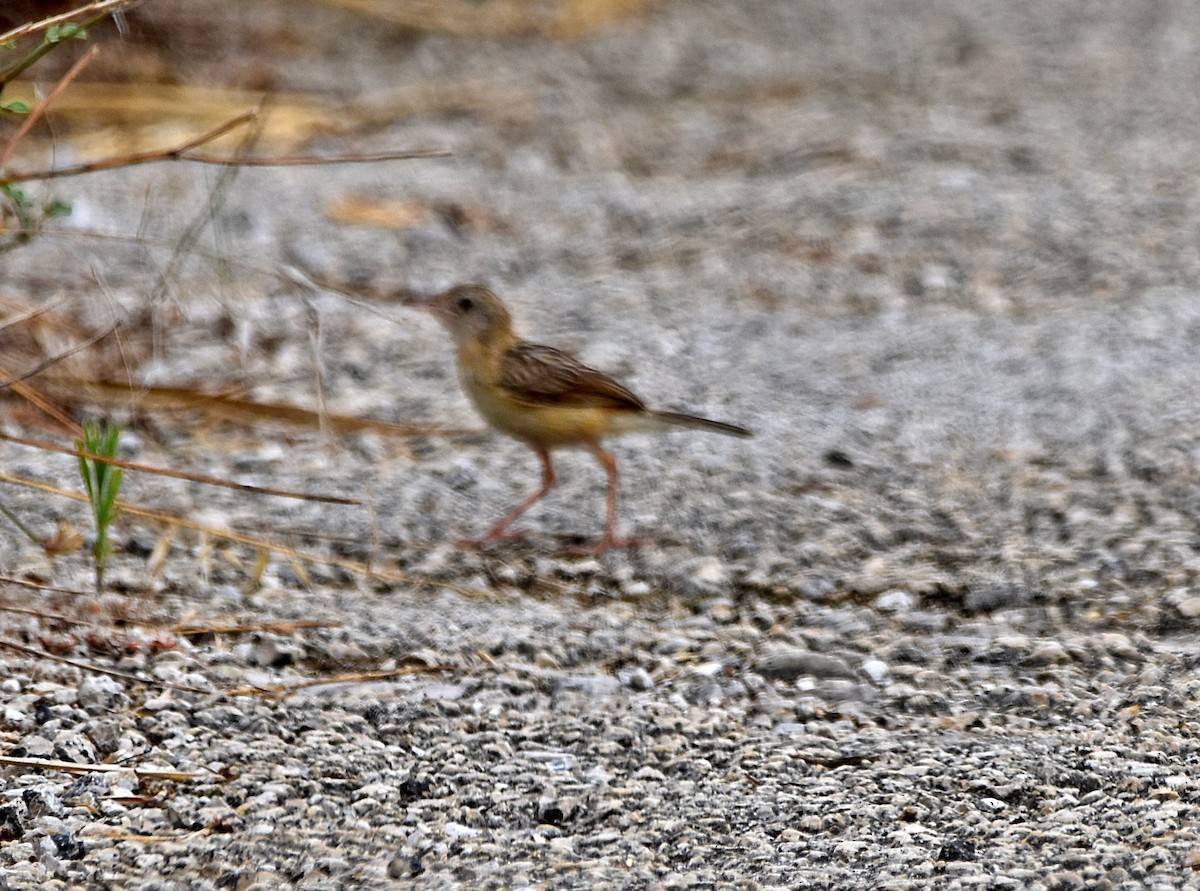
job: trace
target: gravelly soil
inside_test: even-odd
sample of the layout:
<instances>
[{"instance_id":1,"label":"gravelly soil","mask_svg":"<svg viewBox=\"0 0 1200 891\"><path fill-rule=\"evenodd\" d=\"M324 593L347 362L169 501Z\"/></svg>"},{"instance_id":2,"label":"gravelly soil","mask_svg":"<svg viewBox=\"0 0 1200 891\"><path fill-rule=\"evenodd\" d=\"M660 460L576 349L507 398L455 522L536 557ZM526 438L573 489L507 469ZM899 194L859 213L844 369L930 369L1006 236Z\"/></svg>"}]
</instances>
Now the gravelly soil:
<instances>
[{"instance_id":1,"label":"gravelly soil","mask_svg":"<svg viewBox=\"0 0 1200 891\"><path fill-rule=\"evenodd\" d=\"M507 297L526 334L576 350L661 407L685 408L755 428L749 443L686 433L620 442L623 531L648 537L644 547L594 558L580 551L601 529L602 474L587 455L563 455L561 490L521 521L529 539L479 554L454 547L536 483L534 456L499 436L333 437L152 419L126 436L129 457L261 483L366 497L370 509L250 497L177 481L130 476L130 500L406 574L411 581L366 581L342 568L270 559L258 591L245 592L255 554L181 532L158 576L146 569L159 530L125 519L107 593L93 601L5 586L7 602L66 612L93 608L94 630L3 612L5 637L156 680L151 685L6 651L0 687L5 755L199 772L189 782L5 768L0 873L11 887L246 888L1171 888L1200 886L1200 654L1200 407L1197 403L1200 9L1186 2L1020 4L715 2L662 3L626 25L577 42L420 36L362 26L314 9L289 32L320 64L266 60L281 87L367 100L407 88L470 84L488 100L471 109L417 115L360 136L362 146L449 146L454 158L380 166L242 171L203 245L262 266L290 264L371 299L386 318L337 297L194 259L175 274L154 349L131 344L142 383L215 386L253 383L255 397L315 405L317 369L329 411L447 427L478 425L455 385L447 341L431 320L369 295L480 279ZM6 257L0 285L8 296L78 297L94 325L143 308L167 251L46 238ZM73 226L176 237L213 188L213 172L171 164L72 181ZM6 530L0 571L86 588L91 567L78 555L55 566ZM183 637L170 623L322 619L335 627ZM402 203L394 228L337 223L330 207L347 196ZM6 471L73 485L69 460L3 445ZM5 503L48 531L60 515L84 525L77 506L8 488ZM374 670L391 673L265 697L251 689ZM229 13L237 27L280 27L262 10Z\"/></svg>"}]
</instances>

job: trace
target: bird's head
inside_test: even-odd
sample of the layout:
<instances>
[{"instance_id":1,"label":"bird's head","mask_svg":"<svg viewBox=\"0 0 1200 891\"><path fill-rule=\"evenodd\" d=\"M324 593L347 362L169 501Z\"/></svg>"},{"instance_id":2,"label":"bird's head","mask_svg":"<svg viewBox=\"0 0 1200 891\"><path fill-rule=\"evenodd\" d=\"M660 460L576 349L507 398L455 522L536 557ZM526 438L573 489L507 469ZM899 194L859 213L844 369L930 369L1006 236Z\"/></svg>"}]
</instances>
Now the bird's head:
<instances>
[{"instance_id":1,"label":"bird's head","mask_svg":"<svg viewBox=\"0 0 1200 891\"><path fill-rule=\"evenodd\" d=\"M488 339L510 335L512 327L511 317L500 299L491 290L479 285L466 284L456 286L434 297L424 305L443 325L457 342Z\"/></svg>"}]
</instances>

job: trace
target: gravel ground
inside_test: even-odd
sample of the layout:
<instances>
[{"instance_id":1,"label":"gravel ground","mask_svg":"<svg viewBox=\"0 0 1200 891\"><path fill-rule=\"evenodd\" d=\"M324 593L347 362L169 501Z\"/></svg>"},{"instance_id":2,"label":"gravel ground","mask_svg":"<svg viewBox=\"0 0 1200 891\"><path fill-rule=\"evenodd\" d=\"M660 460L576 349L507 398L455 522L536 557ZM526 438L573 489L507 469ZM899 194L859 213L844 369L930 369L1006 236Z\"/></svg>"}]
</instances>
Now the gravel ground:
<instances>
[{"instance_id":1,"label":"gravel ground","mask_svg":"<svg viewBox=\"0 0 1200 891\"><path fill-rule=\"evenodd\" d=\"M365 101L407 89L469 85L487 100L473 107L414 115L358 136L356 146L451 147L453 159L366 166L242 171L202 244L261 266L289 264L366 295L480 279L507 297L527 335L577 350L659 406L688 409L755 428L750 442L687 433L617 443L623 475L622 532L647 536L644 547L594 558L580 549L600 532L604 476L586 454L563 455L561 489L521 521L530 539L481 553L454 548L537 482L529 450L494 435L344 438L148 418L126 436L129 457L276 486L363 496L370 509L263 498L131 474L130 500L406 575L390 582L273 556L254 591L246 586L255 553L181 532L156 576L147 567L160 530L125 519L106 595L86 598L3 585L7 604L90 617L91 627L4 611L4 638L125 673L116 677L7 650L0 654L3 754L129 768L84 776L7 766L0 810L0 879L11 888L942 888L1123 889L1200 887L1200 652L1200 408L1196 396L1200 254L1200 7L1188 2L905 3L660 3L622 26L576 42L416 36L311 10L287 37L322 64L264 61L281 87ZM341 299L196 259L176 270L153 348L130 336L139 381L175 385L256 384L255 396L315 406L317 369L329 411L453 428L478 425L455 385L448 342L432 320L375 300L384 317ZM0 286L8 297L80 297L94 326L144 307L169 250L47 238L6 256ZM220 174L173 164L72 180L70 226L178 236ZM77 554L55 564L7 530L0 572L71 589L88 587L91 567ZM78 506L9 487L4 502L45 531L61 517L86 526ZM0 445L6 471L73 486L70 460ZM331 208L347 198L392 203L393 227L343 224ZM328 626L185 636L175 623L326 621ZM270 8L227 13L247 39L282 24ZM194 772L193 779L157 779L137 769ZM195 66L230 72L220 55Z\"/></svg>"}]
</instances>

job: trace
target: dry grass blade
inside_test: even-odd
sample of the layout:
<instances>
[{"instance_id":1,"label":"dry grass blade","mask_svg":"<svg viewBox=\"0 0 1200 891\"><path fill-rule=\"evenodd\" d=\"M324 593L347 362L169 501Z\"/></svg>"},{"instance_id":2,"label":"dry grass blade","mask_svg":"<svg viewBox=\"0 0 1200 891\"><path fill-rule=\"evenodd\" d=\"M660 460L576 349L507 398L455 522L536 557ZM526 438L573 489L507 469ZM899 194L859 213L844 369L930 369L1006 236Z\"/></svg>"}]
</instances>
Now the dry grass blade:
<instances>
[{"instance_id":1,"label":"dry grass blade","mask_svg":"<svg viewBox=\"0 0 1200 891\"><path fill-rule=\"evenodd\" d=\"M166 834L152 834L131 832L110 827L101 824L91 823L83 826L79 834L90 837L94 836L113 840L119 842L131 842L143 844L171 843L175 844L210 833L214 831L212 826L189 832L170 835Z\"/></svg>"},{"instance_id":2,"label":"dry grass blade","mask_svg":"<svg viewBox=\"0 0 1200 891\"><path fill-rule=\"evenodd\" d=\"M0 168L3 168L10 158L16 147L32 128L44 115L46 110L87 65L91 63L99 52L99 46L92 46L81 58L77 60L46 97L43 101L39 102L30 114L26 116L19 129L0 152Z\"/></svg>"},{"instance_id":3,"label":"dry grass blade","mask_svg":"<svg viewBox=\"0 0 1200 891\"><path fill-rule=\"evenodd\" d=\"M452 153L445 149L409 150L375 153L316 156L285 156L272 158L228 157L196 153L194 149L221 138L233 130L257 118L258 112L246 112L197 137L173 147L126 154L66 167L8 174L0 177L0 182L12 184L33 180L47 180L166 161L185 161L219 166L240 167L311 166L338 164L375 163L390 161L448 157ZM6 154L11 152L11 146L17 141L15 136ZM0 165L6 159L0 157Z\"/></svg>"},{"instance_id":4,"label":"dry grass blade","mask_svg":"<svg viewBox=\"0 0 1200 891\"><path fill-rule=\"evenodd\" d=\"M318 0L325 5L337 7L415 29L439 31L465 36L482 36L506 34L540 33L560 37L577 37L606 26L632 13L644 5L644 0L556 0L552 2L532 3L527 0L406 0Z\"/></svg>"},{"instance_id":5,"label":"dry grass blade","mask_svg":"<svg viewBox=\"0 0 1200 891\"><path fill-rule=\"evenodd\" d=\"M83 661L55 655L43 650L0 638L0 647L9 649L37 659L46 659L78 668L84 671L101 674L131 682L156 688L206 695L213 691L200 688L147 678L137 675L88 663Z\"/></svg>"},{"instance_id":6,"label":"dry grass blade","mask_svg":"<svg viewBox=\"0 0 1200 891\"><path fill-rule=\"evenodd\" d=\"M0 583L6 583L41 591L53 593L58 593L81 597L90 596L95 592L51 586L13 577L0 575Z\"/></svg>"},{"instance_id":7,"label":"dry grass blade","mask_svg":"<svg viewBox=\"0 0 1200 891\"><path fill-rule=\"evenodd\" d=\"M456 670L455 666L435 664L433 665L410 665L388 670L356 672L311 679L290 684L282 684L269 687L257 687L251 686L225 691L228 696L254 695L281 699L299 691L316 687L350 683L358 683L390 679L409 675L450 672Z\"/></svg>"},{"instance_id":8,"label":"dry grass blade","mask_svg":"<svg viewBox=\"0 0 1200 891\"><path fill-rule=\"evenodd\" d=\"M145 0L97 0L66 12L36 21L27 23L0 35L0 46L46 30L55 25L70 22L80 18L112 14L141 4Z\"/></svg>"},{"instance_id":9,"label":"dry grass blade","mask_svg":"<svg viewBox=\"0 0 1200 891\"><path fill-rule=\"evenodd\" d=\"M120 322L90 338L38 363L32 368L16 376L0 382L0 390L5 389L37 375L68 357L87 348L104 339L119 329Z\"/></svg>"},{"instance_id":10,"label":"dry grass blade","mask_svg":"<svg viewBox=\"0 0 1200 891\"><path fill-rule=\"evenodd\" d=\"M80 627L99 628L107 629L109 627L102 624L75 618L67 615L0 603L0 611L29 616L58 623Z\"/></svg>"},{"instance_id":11,"label":"dry grass blade","mask_svg":"<svg viewBox=\"0 0 1200 891\"><path fill-rule=\"evenodd\" d=\"M110 382L73 380L55 382L64 385L64 390L73 391L77 399L83 399L107 406L119 405L155 411L172 410L199 411L209 416L232 422L253 422L272 421L342 434L371 431L391 436L453 436L473 434L479 430L402 424L344 415L323 415L315 411L285 404L256 402L226 395L211 394L187 388L151 387L132 389L130 385Z\"/></svg>"},{"instance_id":12,"label":"dry grass blade","mask_svg":"<svg viewBox=\"0 0 1200 891\"><path fill-rule=\"evenodd\" d=\"M239 156L222 154L227 150L236 152L238 142L227 127L249 115L262 118L261 145L274 152L289 152L318 136L350 133L391 123L411 114L503 108L509 110L530 104L526 95L504 93L493 85L476 83L415 90L357 105L334 104L324 96L308 94L268 94L258 91L202 86L141 83L74 83L55 99L54 118L67 123L74 153L86 161L61 171L47 170L9 174L4 182L51 178L158 161L181 160L241 166ZM251 165L348 163L444 156L445 148L354 154L249 159ZM34 83L16 79L5 92L32 104L37 94ZM181 141L163 150L164 132L178 133ZM183 133L198 130L215 135L200 141ZM196 153L201 144L211 147L212 152ZM265 105L261 112L247 111Z\"/></svg>"},{"instance_id":13,"label":"dry grass blade","mask_svg":"<svg viewBox=\"0 0 1200 891\"><path fill-rule=\"evenodd\" d=\"M153 162L178 159L191 150L222 137L237 128L256 120L257 112L246 112L230 120L224 122L203 134L188 140L180 145L170 148L126 155L71 167L29 172L4 176L0 182L15 183L30 180L43 180L132 166Z\"/></svg>"},{"instance_id":14,"label":"dry grass blade","mask_svg":"<svg viewBox=\"0 0 1200 891\"><path fill-rule=\"evenodd\" d=\"M198 473L152 466L96 454L49 442L22 437L0 431L0 440L94 461L129 470L248 492L254 494L275 496L315 502L348 505L360 505L361 501L345 497L307 493L271 487L258 486Z\"/></svg>"},{"instance_id":15,"label":"dry grass blade","mask_svg":"<svg viewBox=\"0 0 1200 891\"><path fill-rule=\"evenodd\" d=\"M303 552L285 545L234 531L212 527L182 517L122 503L120 509L125 514L161 524L192 530L216 538L266 550L283 557L315 565L333 566L362 577L416 586L435 587L453 591L463 596L478 599L497 599L498 595L466 588L442 580L423 578L385 570L352 560ZM0 481L82 502L88 501L86 495L46 483L17 476L0 470Z\"/></svg>"},{"instance_id":16,"label":"dry grass blade","mask_svg":"<svg viewBox=\"0 0 1200 891\"><path fill-rule=\"evenodd\" d=\"M25 323L45 314L58 309L66 302L62 298L49 303L34 306L0 320L0 331Z\"/></svg>"},{"instance_id":17,"label":"dry grass blade","mask_svg":"<svg viewBox=\"0 0 1200 891\"><path fill-rule=\"evenodd\" d=\"M18 381L9 385L11 390L60 424L63 429L74 435L78 435L80 431L79 425L68 414L39 392L18 379ZM14 376L10 370L0 365L0 375Z\"/></svg>"},{"instance_id":18,"label":"dry grass blade","mask_svg":"<svg viewBox=\"0 0 1200 891\"><path fill-rule=\"evenodd\" d=\"M341 622L317 620L279 620L273 621L241 622L242 623L216 622L201 624L177 625L170 628L170 633L182 637L225 634L241 634L261 631L276 634L293 634L302 629L319 628L332 628L343 627Z\"/></svg>"},{"instance_id":19,"label":"dry grass blade","mask_svg":"<svg viewBox=\"0 0 1200 891\"><path fill-rule=\"evenodd\" d=\"M0 765L20 767L30 769L52 770L77 775L100 773L132 773L141 779L152 779L178 781L188 781L202 778L210 779L215 775L205 772L192 772L153 768L141 768L112 764L87 764L49 759L11 756L0 756Z\"/></svg>"}]
</instances>

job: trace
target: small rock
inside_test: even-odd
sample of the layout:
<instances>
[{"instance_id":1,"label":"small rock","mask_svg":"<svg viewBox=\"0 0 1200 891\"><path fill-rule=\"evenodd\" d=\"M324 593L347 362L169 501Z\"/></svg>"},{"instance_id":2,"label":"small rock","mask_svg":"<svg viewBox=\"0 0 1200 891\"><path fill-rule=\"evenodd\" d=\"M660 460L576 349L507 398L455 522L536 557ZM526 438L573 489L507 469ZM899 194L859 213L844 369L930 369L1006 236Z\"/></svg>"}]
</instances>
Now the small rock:
<instances>
[{"instance_id":1,"label":"small rock","mask_svg":"<svg viewBox=\"0 0 1200 891\"><path fill-rule=\"evenodd\" d=\"M874 682L878 684L884 683L888 678L890 674L890 669L886 662L876 658L871 658L866 660L860 665L860 669Z\"/></svg>"},{"instance_id":2,"label":"small rock","mask_svg":"<svg viewBox=\"0 0 1200 891\"><path fill-rule=\"evenodd\" d=\"M621 669L617 673L618 680L628 688L640 692L651 690L654 686L653 678L645 669L639 666Z\"/></svg>"},{"instance_id":3,"label":"small rock","mask_svg":"<svg viewBox=\"0 0 1200 891\"><path fill-rule=\"evenodd\" d=\"M77 860L83 858L85 851L85 845L72 834L68 832L50 836L57 850L58 857L68 860Z\"/></svg>"},{"instance_id":4,"label":"small rock","mask_svg":"<svg viewBox=\"0 0 1200 891\"><path fill-rule=\"evenodd\" d=\"M28 806L22 799L0 806L0 842L8 842L19 838L24 834L23 820L28 814Z\"/></svg>"},{"instance_id":5,"label":"small rock","mask_svg":"<svg viewBox=\"0 0 1200 891\"><path fill-rule=\"evenodd\" d=\"M25 789L21 797L30 817L35 818L47 816L61 818L64 813L64 807L56 791L48 785Z\"/></svg>"},{"instance_id":6,"label":"small rock","mask_svg":"<svg viewBox=\"0 0 1200 891\"><path fill-rule=\"evenodd\" d=\"M711 594L718 593L728 586L730 579L729 571L724 562L712 556L699 559L688 567L684 584L689 593L696 594Z\"/></svg>"},{"instance_id":7,"label":"small rock","mask_svg":"<svg viewBox=\"0 0 1200 891\"><path fill-rule=\"evenodd\" d=\"M824 819L820 816L815 814L809 814L801 817L797 824L800 830L805 832L814 833L823 831L825 827Z\"/></svg>"},{"instance_id":8,"label":"small rock","mask_svg":"<svg viewBox=\"0 0 1200 891\"><path fill-rule=\"evenodd\" d=\"M835 678L856 679L856 673L842 660L832 656L791 647L780 647L762 656L755 664L754 669L764 677L779 680L794 680L799 677L806 676L821 678Z\"/></svg>"},{"instance_id":9,"label":"small rock","mask_svg":"<svg viewBox=\"0 0 1200 891\"><path fill-rule=\"evenodd\" d=\"M1034 665L1063 664L1071 661L1071 656L1063 645L1056 641L1042 641L1036 645L1023 662Z\"/></svg>"},{"instance_id":10,"label":"small rock","mask_svg":"<svg viewBox=\"0 0 1200 891\"><path fill-rule=\"evenodd\" d=\"M964 839L952 839L943 844L937 855L936 860L949 862L956 861L970 861L976 859L976 847L974 843Z\"/></svg>"},{"instance_id":11,"label":"small rock","mask_svg":"<svg viewBox=\"0 0 1200 891\"><path fill-rule=\"evenodd\" d=\"M1138 661L1142 658L1141 654L1126 635L1114 632L1108 632L1100 635L1099 640L1101 646L1111 655L1117 658L1132 661Z\"/></svg>"},{"instance_id":12,"label":"small rock","mask_svg":"<svg viewBox=\"0 0 1200 891\"><path fill-rule=\"evenodd\" d=\"M909 612L918 605L919 599L910 592L898 589L892 589L879 594L874 601L874 607L883 612L894 613Z\"/></svg>"},{"instance_id":13,"label":"small rock","mask_svg":"<svg viewBox=\"0 0 1200 891\"><path fill-rule=\"evenodd\" d=\"M95 764L98 760L96 748L88 737L76 731L62 731L54 738L54 757L60 760L83 764Z\"/></svg>"},{"instance_id":14,"label":"small rock","mask_svg":"<svg viewBox=\"0 0 1200 891\"><path fill-rule=\"evenodd\" d=\"M116 680L106 675L88 675L80 683L77 689L77 704L92 715L127 709L130 700Z\"/></svg>"},{"instance_id":15,"label":"small rock","mask_svg":"<svg viewBox=\"0 0 1200 891\"><path fill-rule=\"evenodd\" d=\"M963 598L963 608L968 612L992 612L997 610L1011 608L1019 605L1027 600L1028 596L1027 592L1022 586L1010 584L997 584L979 588L971 588Z\"/></svg>"},{"instance_id":16,"label":"small rock","mask_svg":"<svg viewBox=\"0 0 1200 891\"><path fill-rule=\"evenodd\" d=\"M1047 874L1045 881L1046 887L1052 891L1080 891L1089 886L1087 882L1080 874L1073 872L1060 871Z\"/></svg>"}]
</instances>

